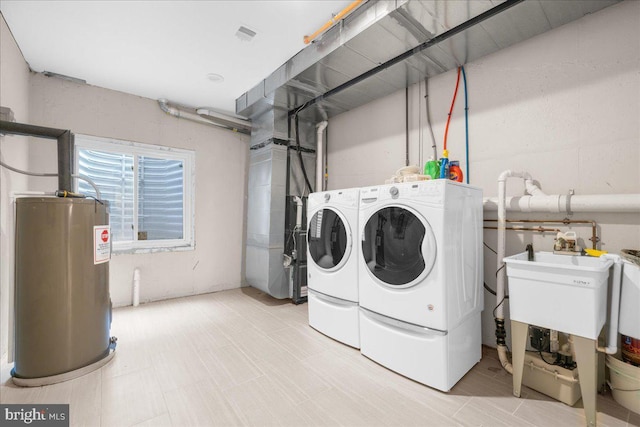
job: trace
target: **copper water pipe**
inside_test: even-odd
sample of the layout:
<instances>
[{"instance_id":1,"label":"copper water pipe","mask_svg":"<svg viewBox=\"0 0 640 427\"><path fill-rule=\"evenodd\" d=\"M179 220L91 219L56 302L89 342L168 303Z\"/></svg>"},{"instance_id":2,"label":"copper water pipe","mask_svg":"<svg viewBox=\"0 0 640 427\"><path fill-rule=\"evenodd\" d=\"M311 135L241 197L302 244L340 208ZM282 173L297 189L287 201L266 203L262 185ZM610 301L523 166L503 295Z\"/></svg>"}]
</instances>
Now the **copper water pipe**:
<instances>
[{"instance_id":1,"label":"copper water pipe","mask_svg":"<svg viewBox=\"0 0 640 427\"><path fill-rule=\"evenodd\" d=\"M566 218L561 220L526 220L528 219L520 220L506 220L506 222L517 223L537 223L560 224L568 225L571 224L590 224L592 228L592 237L588 240L592 241L592 248L597 250L597 244L600 240L597 234L597 225L596 221L590 220L573 220ZM494 219L484 219L484 221L490 221L494 222L498 220Z\"/></svg>"},{"instance_id":2,"label":"copper water pipe","mask_svg":"<svg viewBox=\"0 0 640 427\"><path fill-rule=\"evenodd\" d=\"M562 231L558 229L539 227L535 228L529 227L512 227L510 228L505 228L506 230L519 231L534 231L543 233L544 232L558 232ZM499 228L497 227L485 226L484 229L493 229L497 230Z\"/></svg>"},{"instance_id":3,"label":"copper water pipe","mask_svg":"<svg viewBox=\"0 0 640 427\"><path fill-rule=\"evenodd\" d=\"M328 29L343 18L360 4L364 0L355 0L335 16L327 22L319 29L310 36L304 36L304 43L308 44L312 41L318 36Z\"/></svg>"}]
</instances>

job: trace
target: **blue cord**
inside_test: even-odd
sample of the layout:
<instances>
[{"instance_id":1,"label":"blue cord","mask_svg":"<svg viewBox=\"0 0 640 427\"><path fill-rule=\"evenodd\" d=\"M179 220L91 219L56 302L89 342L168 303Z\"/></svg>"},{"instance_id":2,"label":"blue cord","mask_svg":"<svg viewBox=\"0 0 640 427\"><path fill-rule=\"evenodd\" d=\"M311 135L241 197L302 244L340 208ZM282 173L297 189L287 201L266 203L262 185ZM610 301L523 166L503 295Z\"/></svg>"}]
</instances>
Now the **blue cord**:
<instances>
[{"instance_id":1,"label":"blue cord","mask_svg":"<svg viewBox=\"0 0 640 427\"><path fill-rule=\"evenodd\" d=\"M468 103L467 88L466 73L464 67L465 66L461 66L461 71L462 71L464 87L465 107L465 123L466 145L466 183L469 184L469 137L468 114Z\"/></svg>"}]
</instances>

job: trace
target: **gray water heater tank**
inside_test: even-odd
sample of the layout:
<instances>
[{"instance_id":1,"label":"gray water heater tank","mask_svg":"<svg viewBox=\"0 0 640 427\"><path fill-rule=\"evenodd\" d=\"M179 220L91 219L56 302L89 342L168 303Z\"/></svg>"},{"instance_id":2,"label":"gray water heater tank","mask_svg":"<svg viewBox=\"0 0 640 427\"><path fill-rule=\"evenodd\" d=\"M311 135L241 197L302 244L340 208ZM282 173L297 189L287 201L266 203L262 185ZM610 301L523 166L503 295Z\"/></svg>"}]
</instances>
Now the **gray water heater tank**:
<instances>
[{"instance_id":1,"label":"gray water heater tank","mask_svg":"<svg viewBox=\"0 0 640 427\"><path fill-rule=\"evenodd\" d=\"M13 374L15 378L31 379L54 376L71 372L95 363L109 355L111 314L111 304L109 290L109 262L96 263L94 245L95 233L94 226L109 225L108 206L92 199L81 199L42 197L28 197L16 199L15 326L15 364Z\"/></svg>"}]
</instances>

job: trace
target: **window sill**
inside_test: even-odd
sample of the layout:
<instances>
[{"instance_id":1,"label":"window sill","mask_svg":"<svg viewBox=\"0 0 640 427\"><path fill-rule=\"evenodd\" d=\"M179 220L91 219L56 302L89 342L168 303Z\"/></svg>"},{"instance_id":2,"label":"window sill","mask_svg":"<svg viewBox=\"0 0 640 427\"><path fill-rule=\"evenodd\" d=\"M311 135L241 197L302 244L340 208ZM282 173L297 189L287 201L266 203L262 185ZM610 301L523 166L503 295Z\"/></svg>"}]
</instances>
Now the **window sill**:
<instances>
[{"instance_id":1,"label":"window sill","mask_svg":"<svg viewBox=\"0 0 640 427\"><path fill-rule=\"evenodd\" d=\"M185 242L181 243L160 245L155 245L123 244L114 244L112 248L112 254L115 256L129 254L141 254L156 253L169 252L190 251L195 250L195 242Z\"/></svg>"}]
</instances>

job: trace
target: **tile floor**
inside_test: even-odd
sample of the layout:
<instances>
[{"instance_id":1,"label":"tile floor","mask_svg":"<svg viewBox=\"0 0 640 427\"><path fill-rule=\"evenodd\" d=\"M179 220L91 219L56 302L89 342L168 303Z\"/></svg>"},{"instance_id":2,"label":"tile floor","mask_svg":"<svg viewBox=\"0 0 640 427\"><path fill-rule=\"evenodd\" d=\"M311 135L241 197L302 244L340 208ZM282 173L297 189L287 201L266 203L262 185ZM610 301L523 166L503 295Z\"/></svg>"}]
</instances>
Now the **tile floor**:
<instances>
[{"instance_id":1,"label":"tile floor","mask_svg":"<svg viewBox=\"0 0 640 427\"><path fill-rule=\"evenodd\" d=\"M244 425L439 426L584 426L585 422L580 400L575 407L569 407L525 387L521 399L511 396L511 376L502 370L493 350L485 349L483 359L448 393L439 392L402 377L361 356L358 351L325 337L308 326L306 304L296 306L286 301L277 301L252 288L234 290L116 309L111 333L119 338L116 356L109 364L97 371L72 381L39 388L16 388L9 378L10 366L3 362L0 372L0 403L70 403L71 426L237 426ZM621 407L607 395L598 397L598 421L601 426L640 426L640 416Z\"/></svg>"}]
</instances>

